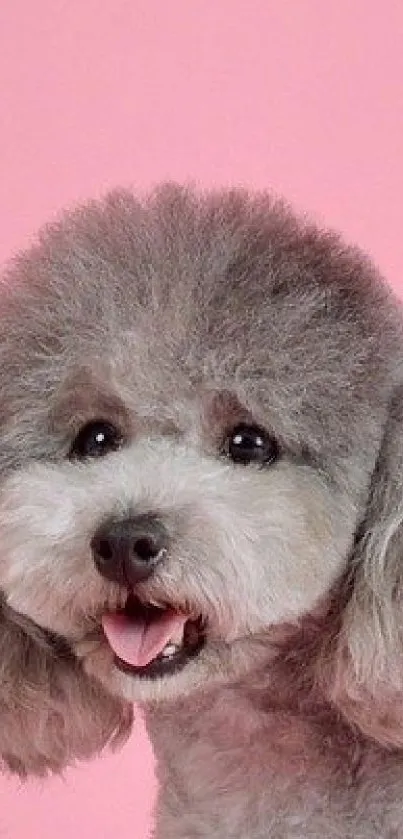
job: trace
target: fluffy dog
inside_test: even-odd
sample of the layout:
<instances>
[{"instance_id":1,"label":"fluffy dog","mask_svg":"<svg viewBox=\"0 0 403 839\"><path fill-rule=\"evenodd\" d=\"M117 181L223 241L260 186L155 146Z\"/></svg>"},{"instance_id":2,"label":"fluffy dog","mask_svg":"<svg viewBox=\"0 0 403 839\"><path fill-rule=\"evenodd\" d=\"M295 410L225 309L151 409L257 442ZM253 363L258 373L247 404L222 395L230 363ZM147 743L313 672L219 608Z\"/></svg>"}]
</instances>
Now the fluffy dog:
<instances>
[{"instance_id":1,"label":"fluffy dog","mask_svg":"<svg viewBox=\"0 0 403 839\"><path fill-rule=\"evenodd\" d=\"M207 194L167 184L141 200L122 190L71 212L43 231L37 244L16 258L5 274L1 294L0 381L0 749L4 765L23 775L57 769L123 738L130 728L132 701L142 704L156 755L160 785L155 836L161 839L348 839L403 838L403 389L403 317L398 303L366 257L270 197L232 190Z\"/></svg>"}]
</instances>

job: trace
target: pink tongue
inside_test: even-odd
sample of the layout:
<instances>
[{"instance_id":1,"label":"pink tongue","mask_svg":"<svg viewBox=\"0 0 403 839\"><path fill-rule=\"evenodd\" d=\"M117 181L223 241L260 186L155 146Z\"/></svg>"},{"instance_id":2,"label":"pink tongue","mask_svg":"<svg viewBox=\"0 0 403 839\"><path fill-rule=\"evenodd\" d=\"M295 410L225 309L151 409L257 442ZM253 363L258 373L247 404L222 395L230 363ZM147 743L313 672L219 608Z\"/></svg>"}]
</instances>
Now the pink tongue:
<instances>
[{"instance_id":1,"label":"pink tongue","mask_svg":"<svg viewBox=\"0 0 403 839\"><path fill-rule=\"evenodd\" d=\"M149 623L128 617L124 614L106 614L102 620L104 632L111 647L118 657L130 665L137 667L144 667L152 661L161 652L172 637L180 637L187 618L173 611L168 610L163 612L158 619L154 619Z\"/></svg>"}]
</instances>

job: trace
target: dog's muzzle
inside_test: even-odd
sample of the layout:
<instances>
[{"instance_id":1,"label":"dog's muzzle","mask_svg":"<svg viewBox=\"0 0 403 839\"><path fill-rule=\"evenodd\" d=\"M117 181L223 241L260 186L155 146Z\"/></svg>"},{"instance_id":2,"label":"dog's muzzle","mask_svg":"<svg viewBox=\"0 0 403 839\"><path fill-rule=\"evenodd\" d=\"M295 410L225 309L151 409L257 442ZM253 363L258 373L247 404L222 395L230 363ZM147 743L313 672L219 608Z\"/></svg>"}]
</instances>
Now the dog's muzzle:
<instances>
[{"instance_id":1,"label":"dog's muzzle","mask_svg":"<svg viewBox=\"0 0 403 839\"><path fill-rule=\"evenodd\" d=\"M92 539L91 546L95 564L100 574L110 581L131 587L149 578L166 554L169 546L169 537L165 527L159 518L151 514L146 514L128 518L110 520L101 526Z\"/></svg>"},{"instance_id":2,"label":"dog's muzzle","mask_svg":"<svg viewBox=\"0 0 403 839\"><path fill-rule=\"evenodd\" d=\"M166 528L159 518L151 514L146 514L123 519L111 519L100 527L92 539L91 546L95 565L102 576L108 580L123 586L129 590L124 607L114 612L106 611L102 618L102 626L105 637L114 655L114 662L119 669L132 676L154 678L171 675L181 669L200 652L205 643L204 626L200 615L183 613L173 604L159 605L139 599L136 587L150 578L155 570L168 554L170 538Z\"/></svg>"}]
</instances>

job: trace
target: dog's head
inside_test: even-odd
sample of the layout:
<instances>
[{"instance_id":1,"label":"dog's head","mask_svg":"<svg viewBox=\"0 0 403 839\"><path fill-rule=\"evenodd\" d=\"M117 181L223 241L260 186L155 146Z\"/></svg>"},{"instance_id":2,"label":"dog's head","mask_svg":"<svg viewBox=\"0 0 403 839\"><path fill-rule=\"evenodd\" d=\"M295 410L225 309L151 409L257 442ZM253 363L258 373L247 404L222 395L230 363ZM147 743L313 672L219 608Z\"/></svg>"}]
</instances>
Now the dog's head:
<instances>
[{"instance_id":1,"label":"dog's head","mask_svg":"<svg viewBox=\"0 0 403 839\"><path fill-rule=\"evenodd\" d=\"M205 196L168 185L141 202L122 191L66 216L44 232L39 244L13 262L2 291L2 335L0 341L0 586L11 617L12 611L69 651L83 679L94 679L108 695L147 702L184 695L198 687L234 679L265 661L272 628L294 623L314 610L326 611L327 595L339 581L348 579L351 590L337 641L333 637L331 681L334 701L359 703L359 683L369 697L380 681L399 690L403 667L393 670L403 651L400 635L400 559L403 451L399 388L402 378L401 318L395 301L365 257L335 237L294 216L281 203L235 190Z\"/></svg>"}]
</instances>

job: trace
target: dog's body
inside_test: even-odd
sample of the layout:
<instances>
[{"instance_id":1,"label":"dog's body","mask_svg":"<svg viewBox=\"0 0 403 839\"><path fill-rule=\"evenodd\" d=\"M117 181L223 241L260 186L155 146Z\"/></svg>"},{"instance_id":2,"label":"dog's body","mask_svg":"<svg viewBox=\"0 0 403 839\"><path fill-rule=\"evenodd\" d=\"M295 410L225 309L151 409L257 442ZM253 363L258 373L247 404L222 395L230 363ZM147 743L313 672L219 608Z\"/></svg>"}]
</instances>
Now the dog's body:
<instances>
[{"instance_id":1,"label":"dog's body","mask_svg":"<svg viewBox=\"0 0 403 839\"><path fill-rule=\"evenodd\" d=\"M257 673L253 679L233 687L212 691L192 701L188 699L163 711L148 714L148 727L157 757L158 777L161 790L158 805L156 836L160 839L187 839L195 837L258 839L346 839L364 839L379 837L400 837L403 833L402 781L403 757L399 751L388 753L344 724L329 707L317 705L300 689L294 667L281 665L274 674L290 678L283 685L284 695L264 681L265 673ZM297 696L290 696L290 687L293 683L299 688Z\"/></svg>"},{"instance_id":2,"label":"dog's body","mask_svg":"<svg viewBox=\"0 0 403 839\"><path fill-rule=\"evenodd\" d=\"M64 217L10 267L2 291L0 459L0 751L5 765L23 775L59 769L76 757L86 757L128 732L133 699L143 705L161 780L156 833L157 839L348 839L403 839L403 623L402 619L403 419L403 317L397 302L366 258L334 235L320 231L265 195L255 196L236 190L206 196L168 185L141 202L126 193L115 193Z\"/></svg>"}]
</instances>

